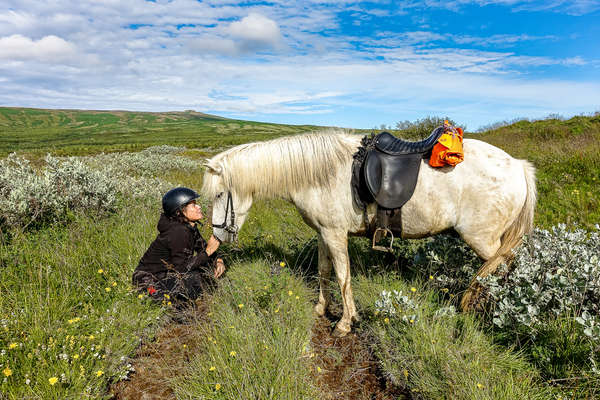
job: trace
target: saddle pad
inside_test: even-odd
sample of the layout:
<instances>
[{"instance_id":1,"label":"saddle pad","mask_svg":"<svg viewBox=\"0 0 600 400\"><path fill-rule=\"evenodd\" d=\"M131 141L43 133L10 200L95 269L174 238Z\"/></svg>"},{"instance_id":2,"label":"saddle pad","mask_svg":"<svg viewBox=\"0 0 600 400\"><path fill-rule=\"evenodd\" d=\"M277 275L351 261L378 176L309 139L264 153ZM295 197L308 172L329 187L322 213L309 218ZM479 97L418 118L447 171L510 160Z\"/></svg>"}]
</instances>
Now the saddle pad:
<instances>
[{"instance_id":1,"label":"saddle pad","mask_svg":"<svg viewBox=\"0 0 600 400\"><path fill-rule=\"evenodd\" d=\"M364 165L364 175L367 187L375 200L380 206L391 209L401 207L411 198L415 188L420 167L423 155L419 153L415 154L408 154L397 156L391 155L374 150L370 150L367 154Z\"/></svg>"}]
</instances>

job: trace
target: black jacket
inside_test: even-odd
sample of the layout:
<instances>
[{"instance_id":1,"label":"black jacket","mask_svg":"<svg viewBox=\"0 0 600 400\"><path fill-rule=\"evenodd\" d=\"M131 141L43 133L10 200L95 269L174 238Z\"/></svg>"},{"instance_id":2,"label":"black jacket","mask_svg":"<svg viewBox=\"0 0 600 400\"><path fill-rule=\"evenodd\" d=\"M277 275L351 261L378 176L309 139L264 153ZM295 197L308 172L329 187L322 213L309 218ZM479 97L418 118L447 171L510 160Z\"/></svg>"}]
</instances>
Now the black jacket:
<instances>
[{"instance_id":1,"label":"black jacket","mask_svg":"<svg viewBox=\"0 0 600 400\"><path fill-rule=\"evenodd\" d=\"M149 247L141 259L135 271L142 271L150 273L159 279L162 279L168 271L173 269L178 272L183 273L211 265L216 257L216 252L209 257L206 252L206 242L198 230L196 226L192 226L187 223L171 220L162 213L157 226L159 234Z\"/></svg>"}]
</instances>

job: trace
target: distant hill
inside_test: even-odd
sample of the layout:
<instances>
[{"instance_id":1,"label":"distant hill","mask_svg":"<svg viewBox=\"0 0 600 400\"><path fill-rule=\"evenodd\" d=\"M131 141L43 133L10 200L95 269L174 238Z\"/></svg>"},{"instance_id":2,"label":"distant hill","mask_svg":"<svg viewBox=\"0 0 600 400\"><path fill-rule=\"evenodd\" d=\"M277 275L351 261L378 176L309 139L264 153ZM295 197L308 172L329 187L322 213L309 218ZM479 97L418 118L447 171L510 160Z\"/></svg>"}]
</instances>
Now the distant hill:
<instances>
[{"instance_id":1,"label":"distant hill","mask_svg":"<svg viewBox=\"0 0 600 400\"><path fill-rule=\"evenodd\" d=\"M112 151L135 151L154 145L165 144L190 147L221 147L313 130L319 127L303 125L298 126L264 123L229 119L217 116L194 111L172 112L95 111L85 110L56 110L0 107L0 157L14 151L19 151L31 153L43 153L48 152L67 155L84 154Z\"/></svg>"}]
</instances>

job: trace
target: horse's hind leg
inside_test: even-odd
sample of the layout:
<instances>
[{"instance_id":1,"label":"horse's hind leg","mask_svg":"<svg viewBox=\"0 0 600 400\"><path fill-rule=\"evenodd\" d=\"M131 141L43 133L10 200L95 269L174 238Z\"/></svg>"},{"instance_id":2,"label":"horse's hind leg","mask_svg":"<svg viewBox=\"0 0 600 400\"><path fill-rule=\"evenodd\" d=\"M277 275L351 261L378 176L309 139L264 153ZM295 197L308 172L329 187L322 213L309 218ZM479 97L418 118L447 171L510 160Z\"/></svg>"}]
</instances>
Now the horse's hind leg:
<instances>
[{"instance_id":1,"label":"horse's hind leg","mask_svg":"<svg viewBox=\"0 0 600 400\"><path fill-rule=\"evenodd\" d=\"M477 279L493 274L504 260L504 256L497 254L501 246L501 239L482 241L481 238L476 238L467 236L463 236L463 238L469 245L485 262L471 281L469 287L461 299L461 309L464 311L468 311L472 309L477 301L481 292L482 288Z\"/></svg>"},{"instance_id":2,"label":"horse's hind leg","mask_svg":"<svg viewBox=\"0 0 600 400\"><path fill-rule=\"evenodd\" d=\"M332 266L330 255L321 235L319 233L318 238L318 261L319 283L319 300L315 307L315 311L317 315L322 316L325 314L330 301L330 296L328 286L330 278Z\"/></svg>"}]
</instances>

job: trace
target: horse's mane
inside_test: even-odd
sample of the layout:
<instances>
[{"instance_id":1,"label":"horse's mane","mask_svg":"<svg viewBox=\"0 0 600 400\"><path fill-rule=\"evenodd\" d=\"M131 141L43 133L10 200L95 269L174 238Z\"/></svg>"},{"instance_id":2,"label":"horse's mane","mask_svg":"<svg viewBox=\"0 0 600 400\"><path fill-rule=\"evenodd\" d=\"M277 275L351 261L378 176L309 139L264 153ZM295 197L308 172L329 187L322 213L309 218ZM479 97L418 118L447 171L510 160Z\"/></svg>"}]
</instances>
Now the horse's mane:
<instances>
[{"instance_id":1,"label":"horse's mane","mask_svg":"<svg viewBox=\"0 0 600 400\"><path fill-rule=\"evenodd\" d=\"M203 182L202 193L209 198L214 197L224 184L226 190L233 188L240 194L249 194L260 197L287 197L296 190L309 186L328 186L335 175L335 171L350 160L359 140L345 132L332 130L328 131L283 137L268 141L243 144L227 150L215 156L207 162L208 167L222 170L220 175L206 173Z\"/></svg>"}]
</instances>

